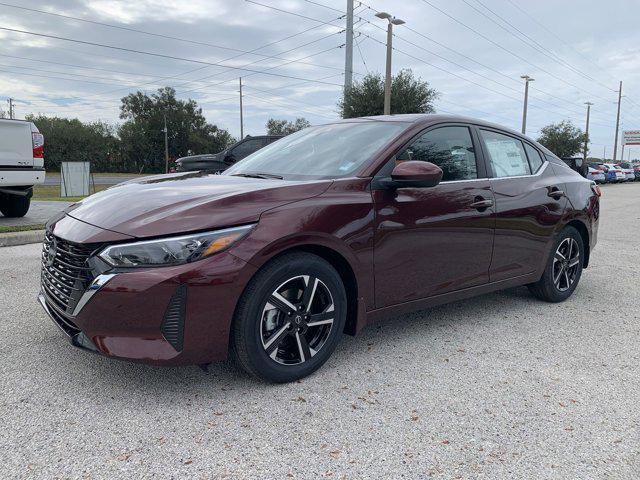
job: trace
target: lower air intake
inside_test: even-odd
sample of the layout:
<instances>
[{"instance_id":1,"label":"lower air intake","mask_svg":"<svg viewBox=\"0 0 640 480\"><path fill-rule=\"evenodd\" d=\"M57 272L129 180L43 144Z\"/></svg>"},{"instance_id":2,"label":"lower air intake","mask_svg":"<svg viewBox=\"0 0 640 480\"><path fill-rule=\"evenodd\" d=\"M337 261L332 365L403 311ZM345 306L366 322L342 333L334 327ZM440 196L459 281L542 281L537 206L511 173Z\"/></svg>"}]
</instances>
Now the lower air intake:
<instances>
[{"instance_id":1,"label":"lower air intake","mask_svg":"<svg viewBox=\"0 0 640 480\"><path fill-rule=\"evenodd\" d=\"M165 312L161 328L161 331L165 339L173 346L176 351L182 351L183 347L184 329L184 324L186 305L186 301L187 285L180 285L176 290L172 296L168 306Z\"/></svg>"}]
</instances>

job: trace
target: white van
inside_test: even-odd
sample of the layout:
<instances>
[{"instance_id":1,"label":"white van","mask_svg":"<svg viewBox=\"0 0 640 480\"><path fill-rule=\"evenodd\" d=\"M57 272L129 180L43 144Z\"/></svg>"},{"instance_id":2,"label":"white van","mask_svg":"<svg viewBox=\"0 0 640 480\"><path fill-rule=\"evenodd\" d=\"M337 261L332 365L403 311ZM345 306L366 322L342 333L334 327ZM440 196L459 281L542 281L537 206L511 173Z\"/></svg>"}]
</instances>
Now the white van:
<instances>
[{"instance_id":1,"label":"white van","mask_svg":"<svg viewBox=\"0 0 640 480\"><path fill-rule=\"evenodd\" d=\"M34 185L44 183L45 176L43 150L44 138L33 123L28 121L8 119L0 119L0 212L7 217L23 217L29 209Z\"/></svg>"}]
</instances>

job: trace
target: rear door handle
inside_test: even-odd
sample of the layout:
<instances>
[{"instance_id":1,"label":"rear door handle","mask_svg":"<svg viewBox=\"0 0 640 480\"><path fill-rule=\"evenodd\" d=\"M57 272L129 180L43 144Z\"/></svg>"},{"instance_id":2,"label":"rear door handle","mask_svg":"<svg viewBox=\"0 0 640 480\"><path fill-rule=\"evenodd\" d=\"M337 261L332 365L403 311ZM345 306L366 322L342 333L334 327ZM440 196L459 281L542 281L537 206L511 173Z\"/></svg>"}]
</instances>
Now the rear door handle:
<instances>
[{"instance_id":1,"label":"rear door handle","mask_svg":"<svg viewBox=\"0 0 640 480\"><path fill-rule=\"evenodd\" d=\"M476 197L474 202L470 204L471 207L479 210L483 210L493 206L493 200L489 199L485 199L482 197Z\"/></svg>"},{"instance_id":2,"label":"rear door handle","mask_svg":"<svg viewBox=\"0 0 640 480\"><path fill-rule=\"evenodd\" d=\"M564 196L565 194L564 192L557 187L550 187L550 189L548 193L548 196L553 198L557 200Z\"/></svg>"}]
</instances>

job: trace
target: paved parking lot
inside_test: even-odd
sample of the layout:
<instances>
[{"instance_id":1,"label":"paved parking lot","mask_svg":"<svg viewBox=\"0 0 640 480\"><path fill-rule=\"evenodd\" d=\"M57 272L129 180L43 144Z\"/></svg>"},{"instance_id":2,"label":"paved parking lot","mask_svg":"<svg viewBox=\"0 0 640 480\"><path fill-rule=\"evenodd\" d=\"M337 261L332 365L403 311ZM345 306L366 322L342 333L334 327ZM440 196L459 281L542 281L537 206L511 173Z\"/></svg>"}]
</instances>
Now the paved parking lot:
<instances>
[{"instance_id":1,"label":"paved parking lot","mask_svg":"<svg viewBox=\"0 0 640 480\"><path fill-rule=\"evenodd\" d=\"M29 210L26 216L18 218L11 218L5 217L0 214L0 226L15 226L43 224L56 214L63 210L73 202L57 201L48 201L32 200ZM0 258L3 256L0 253Z\"/></svg>"},{"instance_id":2,"label":"paved parking lot","mask_svg":"<svg viewBox=\"0 0 640 480\"><path fill-rule=\"evenodd\" d=\"M640 184L604 186L599 244L574 296L564 304L549 305L533 299L523 287L396 318L366 329L358 338L345 337L334 356L318 373L298 383L274 386L258 383L226 364L213 365L207 374L196 368L158 368L109 360L73 349L37 305L39 245L0 248L0 417L1 478L351 478L636 479L640 477L640 315L638 304L640 277Z\"/></svg>"}]
</instances>

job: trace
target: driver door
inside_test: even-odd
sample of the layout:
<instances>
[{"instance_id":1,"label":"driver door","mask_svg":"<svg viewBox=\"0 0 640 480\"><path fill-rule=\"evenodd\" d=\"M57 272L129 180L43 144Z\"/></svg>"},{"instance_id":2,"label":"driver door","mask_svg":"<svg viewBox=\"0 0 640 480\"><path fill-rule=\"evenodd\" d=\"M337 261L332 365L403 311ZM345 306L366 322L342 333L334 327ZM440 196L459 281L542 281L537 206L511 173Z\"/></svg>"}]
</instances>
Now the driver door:
<instances>
[{"instance_id":1,"label":"driver door","mask_svg":"<svg viewBox=\"0 0 640 480\"><path fill-rule=\"evenodd\" d=\"M379 175L388 176L396 163L409 160L428 161L437 165L443 170L443 179L438 186L426 188L402 188L394 190L374 186L372 192L376 217L374 258L376 309L488 283L495 226L494 199L475 133L468 125L456 125L433 127L415 137L382 170Z\"/></svg>"}]
</instances>

